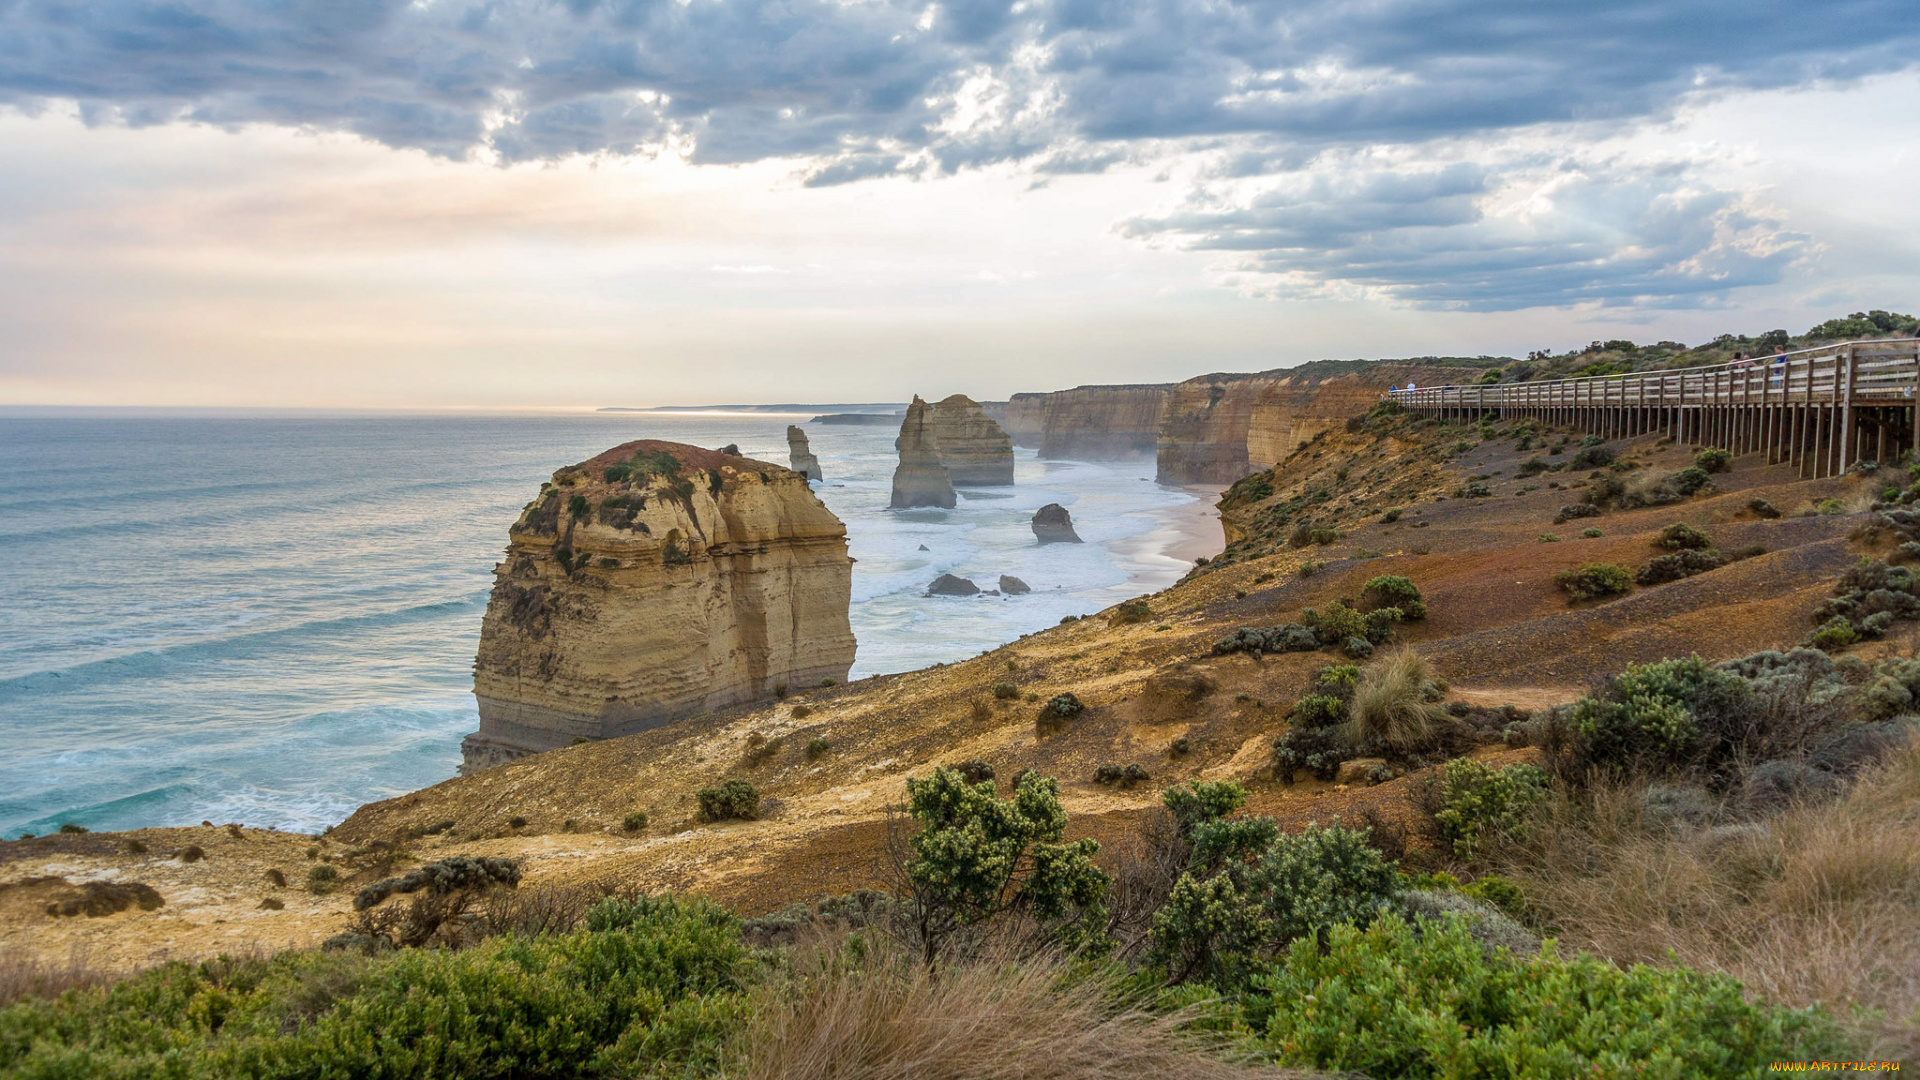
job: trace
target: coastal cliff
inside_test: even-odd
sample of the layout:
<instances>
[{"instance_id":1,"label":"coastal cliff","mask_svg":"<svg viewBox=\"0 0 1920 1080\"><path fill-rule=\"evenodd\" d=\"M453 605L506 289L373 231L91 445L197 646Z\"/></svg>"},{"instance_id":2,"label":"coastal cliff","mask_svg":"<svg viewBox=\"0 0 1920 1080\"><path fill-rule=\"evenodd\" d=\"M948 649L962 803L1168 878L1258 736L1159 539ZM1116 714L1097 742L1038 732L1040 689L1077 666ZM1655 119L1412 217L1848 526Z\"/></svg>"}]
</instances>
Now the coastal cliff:
<instances>
[{"instance_id":1,"label":"coastal cliff","mask_svg":"<svg viewBox=\"0 0 1920 1080\"><path fill-rule=\"evenodd\" d=\"M474 677L481 729L463 742L463 771L470 772L577 741L629 734L685 716L847 676L856 649L848 618L852 574L844 526L811 492L803 476L780 466L681 444L643 439L558 471L516 522L484 618Z\"/></svg>"},{"instance_id":2,"label":"coastal cliff","mask_svg":"<svg viewBox=\"0 0 1920 1080\"><path fill-rule=\"evenodd\" d=\"M958 500L946 468L941 462L931 406L916 395L902 421L896 444L899 455L899 464L894 472L890 508L899 509L922 507L954 508Z\"/></svg>"},{"instance_id":3,"label":"coastal cliff","mask_svg":"<svg viewBox=\"0 0 1920 1080\"><path fill-rule=\"evenodd\" d=\"M1010 485L1014 483L1014 466L1011 439L979 404L964 395L954 394L933 405L933 432L940 462L946 468L950 483L964 485Z\"/></svg>"},{"instance_id":4,"label":"coastal cliff","mask_svg":"<svg viewBox=\"0 0 1920 1080\"><path fill-rule=\"evenodd\" d=\"M1114 385L1106 386L1082 386L1045 395L1039 456L1051 459L1120 460L1150 457L1155 453L1160 415L1170 387L1166 385Z\"/></svg>"},{"instance_id":5,"label":"coastal cliff","mask_svg":"<svg viewBox=\"0 0 1920 1080\"><path fill-rule=\"evenodd\" d=\"M1037 449L1042 445L1045 428L1046 404L1049 394L1040 392L1014 393L1005 405L1001 423L1014 445L1022 448Z\"/></svg>"},{"instance_id":6,"label":"coastal cliff","mask_svg":"<svg viewBox=\"0 0 1920 1080\"><path fill-rule=\"evenodd\" d=\"M1175 385L1168 394L1157 434L1157 479L1164 484L1230 484L1252 472L1273 466L1319 434L1371 409L1388 387L1412 381L1422 384L1472 381L1482 360L1448 360L1441 361L1324 361L1259 373L1203 375Z\"/></svg>"}]
</instances>

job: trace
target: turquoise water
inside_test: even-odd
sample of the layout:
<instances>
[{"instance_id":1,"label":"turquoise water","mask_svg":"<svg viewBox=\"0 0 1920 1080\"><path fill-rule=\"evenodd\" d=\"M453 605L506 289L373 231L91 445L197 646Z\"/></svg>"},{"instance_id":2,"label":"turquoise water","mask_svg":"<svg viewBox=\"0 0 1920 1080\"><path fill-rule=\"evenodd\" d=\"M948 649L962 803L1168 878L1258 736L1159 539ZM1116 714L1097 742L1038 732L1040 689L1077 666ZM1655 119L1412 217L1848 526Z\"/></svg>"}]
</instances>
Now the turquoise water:
<instances>
[{"instance_id":1,"label":"turquoise water","mask_svg":"<svg viewBox=\"0 0 1920 1080\"><path fill-rule=\"evenodd\" d=\"M218 821L316 831L364 802L420 788L455 774L461 737L477 725L469 675L482 613L509 524L551 471L632 438L661 438L712 446L736 442L747 455L785 463L785 416L619 414L461 415L14 415L0 417L0 548L11 555L0 631L0 836L47 832L68 820L99 829ZM888 512L892 430L808 426L827 478L818 494L848 525L855 566L853 625L860 646L854 676L957 660L1080 613L1171 583L1182 567L1138 550L1140 538L1193 496L1151 484L1152 463L1041 462L1020 451L1016 488L967 491L955 511ZM971 576L989 588L1003 572L1024 578L1036 591L1023 598L924 598L925 584L942 571ZM1026 523L1049 500L1069 504L1086 545L1037 547Z\"/></svg>"}]
</instances>

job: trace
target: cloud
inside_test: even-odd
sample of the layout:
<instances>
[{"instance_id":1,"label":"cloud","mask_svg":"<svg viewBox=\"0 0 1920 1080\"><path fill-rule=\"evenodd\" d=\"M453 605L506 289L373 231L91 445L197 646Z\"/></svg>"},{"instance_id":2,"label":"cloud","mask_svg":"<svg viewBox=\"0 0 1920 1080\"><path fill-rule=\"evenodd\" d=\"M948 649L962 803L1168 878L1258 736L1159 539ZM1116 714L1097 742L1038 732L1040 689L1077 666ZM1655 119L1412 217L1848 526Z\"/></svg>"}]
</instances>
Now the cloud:
<instances>
[{"instance_id":1,"label":"cloud","mask_svg":"<svg viewBox=\"0 0 1920 1080\"><path fill-rule=\"evenodd\" d=\"M1506 0L635 0L0 0L0 100L28 110L71 99L90 123L271 125L352 132L391 146L510 164L595 154L682 153L698 164L797 159L809 187L1018 162L1037 176L1096 172L1158 156L1205 155L1210 170L1179 214L1127 226L1135 236L1172 235L1190 247L1247 253L1249 271L1266 279L1360 286L1418 304L1483 306L1704 295L1775 276L1804 244L1740 197L1673 176L1621 177L1587 162L1479 167L1460 163L1336 176L1310 162L1351 161L1368 149L1501 139L1554 124L1574 133L1659 120L1706 94L1854 79L1913 66L1920 35L1911 0L1636 0L1572 5ZM1550 190L1532 211L1490 209L1500 195L1532 185ZM1260 198L1219 206L1213 183L1266 181Z\"/></svg>"},{"instance_id":2,"label":"cloud","mask_svg":"<svg viewBox=\"0 0 1920 1080\"><path fill-rule=\"evenodd\" d=\"M1255 295L1369 294L1421 308L1486 311L1583 304L1685 305L1741 287L1773 283L1815 248L1809 236L1789 230L1777 213L1751 196L1705 185L1687 162L1527 154L1497 163L1416 161L1384 166L1342 156L1238 190L1199 189L1171 214L1135 217L1121 224L1123 234L1195 250L1228 252L1235 286Z\"/></svg>"}]
</instances>

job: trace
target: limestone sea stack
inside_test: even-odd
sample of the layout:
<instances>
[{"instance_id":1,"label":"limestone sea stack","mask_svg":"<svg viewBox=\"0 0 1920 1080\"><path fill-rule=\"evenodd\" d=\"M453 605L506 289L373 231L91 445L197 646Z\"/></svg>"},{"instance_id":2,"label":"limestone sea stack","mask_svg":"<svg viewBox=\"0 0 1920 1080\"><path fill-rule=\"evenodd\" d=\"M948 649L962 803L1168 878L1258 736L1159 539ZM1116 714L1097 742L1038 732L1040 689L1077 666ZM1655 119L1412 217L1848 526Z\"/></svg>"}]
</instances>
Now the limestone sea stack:
<instances>
[{"instance_id":1,"label":"limestone sea stack","mask_svg":"<svg viewBox=\"0 0 1920 1080\"><path fill-rule=\"evenodd\" d=\"M957 497L947 470L941 463L931 406L916 395L903 418L897 443L900 462L894 474L890 507L896 509L923 507L954 508Z\"/></svg>"},{"instance_id":2,"label":"limestone sea stack","mask_svg":"<svg viewBox=\"0 0 1920 1080\"><path fill-rule=\"evenodd\" d=\"M844 525L817 498L799 473L768 463L676 443L633 441L555 473L510 529L506 560L499 564L474 667L480 729L463 742L464 773L577 741L624 735L693 714L846 677L856 649L849 621L851 570Z\"/></svg>"},{"instance_id":3,"label":"limestone sea stack","mask_svg":"<svg viewBox=\"0 0 1920 1080\"><path fill-rule=\"evenodd\" d=\"M818 458L811 452L808 439L803 429L795 425L788 425L787 433L792 471L800 473L811 481L822 481L823 476Z\"/></svg>"},{"instance_id":4,"label":"limestone sea stack","mask_svg":"<svg viewBox=\"0 0 1920 1080\"><path fill-rule=\"evenodd\" d=\"M1054 503L1041 507L1032 518L1031 527L1039 543L1079 543L1083 542L1074 530L1069 512L1061 504Z\"/></svg>"},{"instance_id":5,"label":"limestone sea stack","mask_svg":"<svg viewBox=\"0 0 1920 1080\"><path fill-rule=\"evenodd\" d=\"M1014 484L1014 466L1011 440L1003 428L977 403L964 395L954 394L934 405L934 429L940 460L947 470L952 484L964 486L993 486Z\"/></svg>"}]
</instances>

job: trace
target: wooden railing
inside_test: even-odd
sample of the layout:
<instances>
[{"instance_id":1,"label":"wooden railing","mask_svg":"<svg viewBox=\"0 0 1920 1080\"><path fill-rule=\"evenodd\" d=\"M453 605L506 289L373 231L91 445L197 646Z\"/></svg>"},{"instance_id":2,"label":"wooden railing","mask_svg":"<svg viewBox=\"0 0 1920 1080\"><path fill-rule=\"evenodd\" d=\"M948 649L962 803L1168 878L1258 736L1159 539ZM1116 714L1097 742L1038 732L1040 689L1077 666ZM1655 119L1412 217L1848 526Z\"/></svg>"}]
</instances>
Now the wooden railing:
<instances>
[{"instance_id":1,"label":"wooden railing","mask_svg":"<svg viewBox=\"0 0 1920 1080\"><path fill-rule=\"evenodd\" d=\"M1616 438L1659 432L1681 440L1723 445L1737 453L1768 451L1770 461L1800 461L1804 475L1828 476L1872 455L1881 461L1915 447L1916 389L1920 387L1920 338L1853 341L1702 367L1493 385L1453 385L1390 390L1388 397L1404 407L1449 418L1535 417Z\"/></svg>"}]
</instances>

